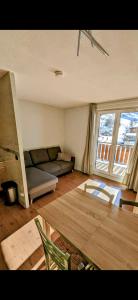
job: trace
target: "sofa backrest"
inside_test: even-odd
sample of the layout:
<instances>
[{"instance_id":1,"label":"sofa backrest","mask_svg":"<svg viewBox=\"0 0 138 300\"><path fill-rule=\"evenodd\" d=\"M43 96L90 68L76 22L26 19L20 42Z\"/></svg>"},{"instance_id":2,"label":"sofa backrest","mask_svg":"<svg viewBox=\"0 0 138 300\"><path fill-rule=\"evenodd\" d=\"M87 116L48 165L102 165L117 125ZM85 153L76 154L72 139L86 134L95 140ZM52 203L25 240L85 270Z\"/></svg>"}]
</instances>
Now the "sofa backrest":
<instances>
[{"instance_id":1,"label":"sofa backrest","mask_svg":"<svg viewBox=\"0 0 138 300\"><path fill-rule=\"evenodd\" d=\"M55 147L53 147L47 148L47 153L48 151L49 158L51 161L56 160L58 156L58 152L61 152L61 150L59 146Z\"/></svg>"},{"instance_id":2,"label":"sofa backrest","mask_svg":"<svg viewBox=\"0 0 138 300\"><path fill-rule=\"evenodd\" d=\"M29 151L31 156L31 158L33 162L34 165L42 163L47 162L50 160L48 154L46 147L45 149L41 148L43 149L37 149L31 150Z\"/></svg>"},{"instance_id":3,"label":"sofa backrest","mask_svg":"<svg viewBox=\"0 0 138 300\"><path fill-rule=\"evenodd\" d=\"M24 151L25 168L26 167L30 167L38 164L47 162L56 160L58 156L58 152L61 152L61 148L58 146L54 147L46 148L37 149L35 149L28 151Z\"/></svg>"},{"instance_id":4,"label":"sofa backrest","mask_svg":"<svg viewBox=\"0 0 138 300\"><path fill-rule=\"evenodd\" d=\"M29 151L24 151L24 155L25 167L29 167L33 166L33 164Z\"/></svg>"}]
</instances>

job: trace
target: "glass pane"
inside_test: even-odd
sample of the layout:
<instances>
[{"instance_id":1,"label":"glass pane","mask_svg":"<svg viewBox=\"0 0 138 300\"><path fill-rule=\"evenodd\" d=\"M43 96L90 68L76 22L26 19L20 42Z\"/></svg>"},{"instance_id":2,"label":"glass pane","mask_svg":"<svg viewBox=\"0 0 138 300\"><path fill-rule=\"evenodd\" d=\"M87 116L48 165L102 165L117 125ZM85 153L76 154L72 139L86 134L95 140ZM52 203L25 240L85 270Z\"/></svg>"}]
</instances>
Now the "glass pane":
<instances>
[{"instance_id":1,"label":"glass pane","mask_svg":"<svg viewBox=\"0 0 138 300\"><path fill-rule=\"evenodd\" d=\"M120 123L118 135L117 143L115 151L114 162L113 173L114 175L123 176L125 175L126 170L129 158L131 154L136 141L137 130L138 126L138 112L130 112L128 113L121 113L120 119Z\"/></svg>"},{"instance_id":2,"label":"glass pane","mask_svg":"<svg viewBox=\"0 0 138 300\"><path fill-rule=\"evenodd\" d=\"M113 129L114 127L115 113L109 113L107 114L103 114L100 116L100 120L98 136L97 154L96 161L96 169L100 170L100 171L108 173L109 165L110 154L112 141Z\"/></svg>"}]
</instances>

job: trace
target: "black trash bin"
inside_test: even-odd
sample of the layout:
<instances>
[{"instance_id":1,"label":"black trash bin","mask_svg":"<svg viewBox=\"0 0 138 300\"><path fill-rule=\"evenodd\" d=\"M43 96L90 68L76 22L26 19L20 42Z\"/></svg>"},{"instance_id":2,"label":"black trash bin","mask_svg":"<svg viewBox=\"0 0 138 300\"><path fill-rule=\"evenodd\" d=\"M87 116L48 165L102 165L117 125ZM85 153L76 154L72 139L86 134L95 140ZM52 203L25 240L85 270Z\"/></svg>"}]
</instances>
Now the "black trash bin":
<instances>
[{"instance_id":1,"label":"black trash bin","mask_svg":"<svg viewBox=\"0 0 138 300\"><path fill-rule=\"evenodd\" d=\"M12 181L8 181L1 184L1 185L3 189L4 198L5 204L6 205L10 206L15 204L16 202L17 204L18 198L18 193L17 186L16 182Z\"/></svg>"}]
</instances>

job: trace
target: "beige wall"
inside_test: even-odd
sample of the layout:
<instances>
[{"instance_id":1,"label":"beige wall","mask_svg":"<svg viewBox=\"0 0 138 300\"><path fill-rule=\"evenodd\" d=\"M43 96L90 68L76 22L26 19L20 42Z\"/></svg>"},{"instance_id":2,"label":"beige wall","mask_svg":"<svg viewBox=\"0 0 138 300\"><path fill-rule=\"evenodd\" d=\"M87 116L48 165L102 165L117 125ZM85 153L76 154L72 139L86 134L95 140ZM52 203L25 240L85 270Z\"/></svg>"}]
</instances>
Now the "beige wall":
<instances>
[{"instance_id":1,"label":"beige wall","mask_svg":"<svg viewBox=\"0 0 138 300\"><path fill-rule=\"evenodd\" d=\"M1 171L4 172L1 177L1 181L9 180L13 180L18 184L19 199L20 203L25 207L29 206L28 205L28 198L26 181L24 164L23 157L23 152L20 133L19 129L18 116L18 111L15 90L14 75L8 72L0 79L0 145L3 147L8 148L17 152L20 159L16 160L13 154L0 150Z\"/></svg>"},{"instance_id":2,"label":"beige wall","mask_svg":"<svg viewBox=\"0 0 138 300\"><path fill-rule=\"evenodd\" d=\"M82 107L74 108L65 110L65 142L64 144L65 150L70 152L74 155L76 160L75 165L75 169L80 170L81 170L82 159L85 146L87 128L88 118L88 106L84 106Z\"/></svg>"},{"instance_id":3,"label":"beige wall","mask_svg":"<svg viewBox=\"0 0 138 300\"><path fill-rule=\"evenodd\" d=\"M45 147L55 145L60 145L62 148L64 144L64 110L43 104L20 100L19 103L19 108L21 127L22 132L23 146L25 150L34 148Z\"/></svg>"}]
</instances>

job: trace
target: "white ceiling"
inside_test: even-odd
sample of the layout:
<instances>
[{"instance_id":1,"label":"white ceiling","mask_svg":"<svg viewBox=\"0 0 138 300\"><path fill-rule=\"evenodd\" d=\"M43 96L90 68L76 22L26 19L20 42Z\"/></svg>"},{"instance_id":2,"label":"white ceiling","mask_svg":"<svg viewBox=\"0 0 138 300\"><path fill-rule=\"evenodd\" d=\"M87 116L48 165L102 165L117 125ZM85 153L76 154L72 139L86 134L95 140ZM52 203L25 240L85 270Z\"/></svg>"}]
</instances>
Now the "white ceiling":
<instances>
[{"instance_id":1,"label":"white ceiling","mask_svg":"<svg viewBox=\"0 0 138 300\"><path fill-rule=\"evenodd\" d=\"M80 49L80 54L77 58L77 48L78 30L0 30L0 69L13 71L15 75L17 95L18 99L27 100L44 103L55 106L64 107L64 108L82 105L91 102L98 102L129 98L138 96L138 30L93 30L93 35L109 53L109 57L102 55L96 48L92 48L86 37L82 34ZM57 77L50 71L53 69L59 69L64 71L64 77Z\"/></svg>"}]
</instances>

